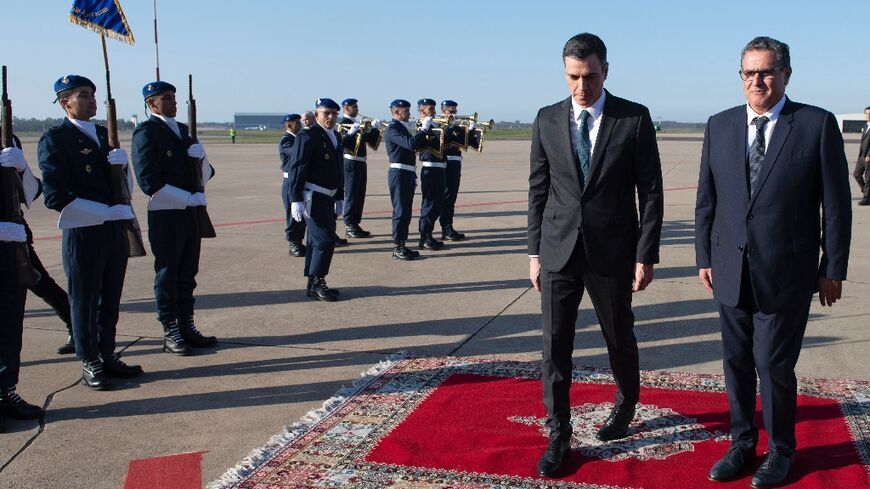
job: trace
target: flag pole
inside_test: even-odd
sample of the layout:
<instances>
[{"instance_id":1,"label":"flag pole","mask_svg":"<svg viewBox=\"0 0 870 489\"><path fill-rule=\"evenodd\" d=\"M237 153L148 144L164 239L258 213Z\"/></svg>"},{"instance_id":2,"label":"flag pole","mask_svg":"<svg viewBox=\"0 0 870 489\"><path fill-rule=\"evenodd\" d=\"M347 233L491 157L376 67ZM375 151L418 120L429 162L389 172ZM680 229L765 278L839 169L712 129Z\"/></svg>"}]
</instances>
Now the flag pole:
<instances>
[{"instance_id":1,"label":"flag pole","mask_svg":"<svg viewBox=\"0 0 870 489\"><path fill-rule=\"evenodd\" d=\"M155 48L156 70L156 80L160 81L159 53L158 33L157 14L157 0L153 0L154 26L154 40Z\"/></svg>"},{"instance_id":2,"label":"flag pole","mask_svg":"<svg viewBox=\"0 0 870 489\"><path fill-rule=\"evenodd\" d=\"M107 100L112 101L111 88L110 73L106 42L105 33L101 33L101 39L105 70L106 81L107 91Z\"/></svg>"}]
</instances>

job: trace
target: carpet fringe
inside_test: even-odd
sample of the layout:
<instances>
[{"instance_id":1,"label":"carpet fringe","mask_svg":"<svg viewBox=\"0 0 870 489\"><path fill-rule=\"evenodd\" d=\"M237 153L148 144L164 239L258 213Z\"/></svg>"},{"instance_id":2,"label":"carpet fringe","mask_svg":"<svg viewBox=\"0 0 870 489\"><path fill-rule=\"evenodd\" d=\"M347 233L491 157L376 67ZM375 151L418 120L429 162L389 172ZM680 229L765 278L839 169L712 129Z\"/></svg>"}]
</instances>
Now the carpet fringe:
<instances>
[{"instance_id":1,"label":"carpet fringe","mask_svg":"<svg viewBox=\"0 0 870 489\"><path fill-rule=\"evenodd\" d=\"M310 411L303 416L301 420L290 426L286 426L282 432L274 436L262 447L255 449L240 463L226 472L218 479L209 483L206 489L229 489L241 482L253 473L259 465L272 457L280 450L294 441L324 419L387 370L398 362L412 355L403 350L388 356L386 360L380 362L365 372L348 387L343 387L333 396L325 401L321 407Z\"/></svg>"}]
</instances>

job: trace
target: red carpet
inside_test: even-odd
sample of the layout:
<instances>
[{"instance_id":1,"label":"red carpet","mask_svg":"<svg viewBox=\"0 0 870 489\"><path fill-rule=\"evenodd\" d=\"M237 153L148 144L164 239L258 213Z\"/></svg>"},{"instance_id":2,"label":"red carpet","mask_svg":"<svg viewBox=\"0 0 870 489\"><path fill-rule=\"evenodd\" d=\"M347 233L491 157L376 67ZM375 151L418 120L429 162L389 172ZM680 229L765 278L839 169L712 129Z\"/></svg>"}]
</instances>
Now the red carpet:
<instances>
[{"instance_id":1,"label":"red carpet","mask_svg":"<svg viewBox=\"0 0 870 489\"><path fill-rule=\"evenodd\" d=\"M198 489L202 486L201 473L201 461L203 452L195 452L175 455L135 460L129 463L128 470L123 488L128 489Z\"/></svg>"},{"instance_id":2,"label":"red carpet","mask_svg":"<svg viewBox=\"0 0 870 489\"><path fill-rule=\"evenodd\" d=\"M553 481L536 475L535 463L546 446L539 363L506 362L491 358L423 358L402 360L381 367L363 380L355 390L330 401L321 411L312 414L216 482L211 487L265 488L314 487L530 488L534 487L679 489L747 487L751 475L727 485L706 480L707 470L729 448L727 399L721 377L681 373L643 372L640 406L628 439L609 442L596 441L593 434L609 413L615 388L607 371L579 367L575 369L572 404L574 430L573 449L565 477ZM799 400L796 462L788 488L870 488L870 383L861 381L801 379ZM767 446L764 431L758 447Z\"/></svg>"}]
</instances>

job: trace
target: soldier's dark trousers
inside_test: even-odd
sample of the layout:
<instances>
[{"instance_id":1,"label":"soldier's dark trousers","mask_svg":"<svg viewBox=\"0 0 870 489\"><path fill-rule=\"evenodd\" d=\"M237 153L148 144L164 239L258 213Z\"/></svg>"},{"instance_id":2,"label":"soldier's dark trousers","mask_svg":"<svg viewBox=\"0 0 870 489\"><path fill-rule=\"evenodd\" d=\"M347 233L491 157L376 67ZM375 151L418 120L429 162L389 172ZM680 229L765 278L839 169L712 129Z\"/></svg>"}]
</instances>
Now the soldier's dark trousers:
<instances>
[{"instance_id":1,"label":"soldier's dark trousers","mask_svg":"<svg viewBox=\"0 0 870 489\"><path fill-rule=\"evenodd\" d=\"M307 241L307 249L305 257L304 276L324 277L328 274L335 247L335 233L336 225L335 202L334 198L314 191L312 197L310 215L306 217L308 234Z\"/></svg>"},{"instance_id":2,"label":"soldier's dark trousers","mask_svg":"<svg viewBox=\"0 0 870 489\"><path fill-rule=\"evenodd\" d=\"M413 199L416 185L416 174L411 171L394 168L390 168L388 172L388 184L393 211L392 216L392 237L394 241L406 241L408 238L408 230L411 220Z\"/></svg>"},{"instance_id":3,"label":"soldier's dark trousers","mask_svg":"<svg viewBox=\"0 0 870 489\"><path fill-rule=\"evenodd\" d=\"M419 223L419 229L420 233L431 233L441 213L445 192L445 169L437 167L424 167L421 170L421 176L420 174L422 198L421 213Z\"/></svg>"},{"instance_id":4,"label":"soldier's dark trousers","mask_svg":"<svg viewBox=\"0 0 870 489\"><path fill-rule=\"evenodd\" d=\"M32 246L28 245L30 253L30 260L33 267L40 275L40 279L36 284L29 288L29 290L46 302L55 312L60 319L69 327L71 324L69 298L65 290L58 285L45 268Z\"/></svg>"},{"instance_id":5,"label":"soldier's dark trousers","mask_svg":"<svg viewBox=\"0 0 870 489\"><path fill-rule=\"evenodd\" d=\"M441 227L452 226L455 212L455 205L457 198L460 185L461 175L461 161L448 160L445 175L445 186L444 199L439 220Z\"/></svg>"},{"instance_id":6,"label":"soldier's dark trousers","mask_svg":"<svg viewBox=\"0 0 870 489\"><path fill-rule=\"evenodd\" d=\"M282 185L282 201L284 206L286 223L285 226L285 239L288 241L296 241L301 243L305 235L306 227L305 221L297 221L293 220L290 212L291 204L289 195L290 189L289 178L284 177Z\"/></svg>"},{"instance_id":7,"label":"soldier's dark trousers","mask_svg":"<svg viewBox=\"0 0 870 489\"><path fill-rule=\"evenodd\" d=\"M0 371L0 387L11 387L17 385L20 366L20 354L22 346L23 320L27 289L16 282L12 273L6 267L0 270ZM11 267L11 246L7 243L0 243L0 254L4 261L4 266L8 263Z\"/></svg>"},{"instance_id":8,"label":"soldier's dark trousers","mask_svg":"<svg viewBox=\"0 0 870 489\"><path fill-rule=\"evenodd\" d=\"M157 310L157 319L162 323L170 322L179 318L186 318L193 314L194 306L193 292L196 286L195 276L198 272L201 244L196 209L191 207L181 210L148 211L148 236L154 258L155 279L154 287Z\"/></svg>"},{"instance_id":9,"label":"soldier's dark trousers","mask_svg":"<svg viewBox=\"0 0 870 489\"><path fill-rule=\"evenodd\" d=\"M344 189L345 193L344 218L343 218L345 225L358 225L361 221L365 201L367 181L367 163L353 160L344 159Z\"/></svg>"}]
</instances>

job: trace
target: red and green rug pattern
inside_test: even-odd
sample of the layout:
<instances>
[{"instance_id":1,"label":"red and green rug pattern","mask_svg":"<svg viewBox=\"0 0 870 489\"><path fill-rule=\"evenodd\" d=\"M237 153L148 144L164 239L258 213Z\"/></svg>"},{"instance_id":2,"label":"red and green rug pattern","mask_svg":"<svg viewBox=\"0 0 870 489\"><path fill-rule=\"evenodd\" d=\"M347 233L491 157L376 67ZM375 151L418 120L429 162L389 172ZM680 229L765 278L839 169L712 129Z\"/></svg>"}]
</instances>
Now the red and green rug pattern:
<instances>
[{"instance_id":1,"label":"red and green rug pattern","mask_svg":"<svg viewBox=\"0 0 870 489\"><path fill-rule=\"evenodd\" d=\"M371 370L353 388L345 390L270 442L209 486L213 488L267 489L288 488L368 488L481 489L524 488L713 488L747 487L752 473L729 484L707 481L707 470L729 448L727 397L722 376L670 372L642 372L641 400L627 439L601 443L593 435L611 410L615 386L608 370L575 366L571 393L573 434L571 454L562 477L550 480L537 476L535 463L547 445L539 362L504 361L494 357L396 358ZM788 488L870 488L870 381L800 379L797 420L797 453ZM768 440L762 430L757 465Z\"/></svg>"}]
</instances>

